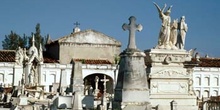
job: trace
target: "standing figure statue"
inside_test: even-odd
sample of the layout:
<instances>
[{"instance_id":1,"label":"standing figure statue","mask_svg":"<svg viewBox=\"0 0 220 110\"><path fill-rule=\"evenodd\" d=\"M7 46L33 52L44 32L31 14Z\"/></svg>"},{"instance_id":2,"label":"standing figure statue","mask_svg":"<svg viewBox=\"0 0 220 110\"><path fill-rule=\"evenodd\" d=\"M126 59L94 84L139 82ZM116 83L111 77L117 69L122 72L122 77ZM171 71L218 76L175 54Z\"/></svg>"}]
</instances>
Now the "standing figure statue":
<instances>
[{"instance_id":1,"label":"standing figure statue","mask_svg":"<svg viewBox=\"0 0 220 110\"><path fill-rule=\"evenodd\" d=\"M171 48L175 50L179 48L176 47L178 32L178 19L176 19L171 23L171 27L170 40Z\"/></svg>"},{"instance_id":2,"label":"standing figure statue","mask_svg":"<svg viewBox=\"0 0 220 110\"><path fill-rule=\"evenodd\" d=\"M31 73L28 75L29 79L29 84L32 85L33 85L33 82L34 78L33 80L34 76L33 73Z\"/></svg>"},{"instance_id":3,"label":"standing figure statue","mask_svg":"<svg viewBox=\"0 0 220 110\"><path fill-rule=\"evenodd\" d=\"M24 57L23 54L23 49L20 47L19 46L17 52L16 50L16 54L15 61L16 59L16 64L21 65L23 64Z\"/></svg>"},{"instance_id":4,"label":"standing figure statue","mask_svg":"<svg viewBox=\"0 0 220 110\"><path fill-rule=\"evenodd\" d=\"M165 13L164 10L166 7L166 3L163 8L162 10L154 1L154 4L156 7L159 13L159 16L162 21L162 25L160 30L158 44L157 48L165 49L169 49L171 48L170 45L170 27L171 19L170 15L172 6L169 7Z\"/></svg>"},{"instance_id":5,"label":"standing figure statue","mask_svg":"<svg viewBox=\"0 0 220 110\"><path fill-rule=\"evenodd\" d=\"M185 43L185 39L186 33L188 29L187 24L185 22L185 16L182 16L179 23L179 33L178 37L177 46L179 49L184 49Z\"/></svg>"}]
</instances>

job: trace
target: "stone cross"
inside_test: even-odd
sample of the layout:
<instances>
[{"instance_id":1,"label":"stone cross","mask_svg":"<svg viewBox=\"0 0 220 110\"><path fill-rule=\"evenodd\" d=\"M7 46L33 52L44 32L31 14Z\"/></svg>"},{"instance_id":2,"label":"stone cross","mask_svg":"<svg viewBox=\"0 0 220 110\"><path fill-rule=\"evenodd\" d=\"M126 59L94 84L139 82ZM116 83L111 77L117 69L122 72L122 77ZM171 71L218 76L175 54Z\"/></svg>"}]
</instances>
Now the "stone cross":
<instances>
[{"instance_id":1,"label":"stone cross","mask_svg":"<svg viewBox=\"0 0 220 110\"><path fill-rule=\"evenodd\" d=\"M103 110L107 110L107 101L106 97L107 99L106 92L106 82L110 81L108 80L110 79L106 79L106 75L104 75L104 79L101 79L101 80L103 83L104 88L103 93L102 104L102 108Z\"/></svg>"},{"instance_id":2,"label":"stone cross","mask_svg":"<svg viewBox=\"0 0 220 110\"><path fill-rule=\"evenodd\" d=\"M102 80L104 87L104 91L103 89L105 95L106 91L106 82L110 81L108 80L110 79L106 79L106 75L104 75L104 79L101 79L101 82Z\"/></svg>"},{"instance_id":3,"label":"stone cross","mask_svg":"<svg viewBox=\"0 0 220 110\"><path fill-rule=\"evenodd\" d=\"M124 23L122 26L123 30L129 30L129 40L127 48L130 49L136 49L135 38L135 31L138 30L136 31L141 31L143 28L141 24L135 24L136 18L133 16L132 15L129 19L130 23L128 24Z\"/></svg>"}]
</instances>

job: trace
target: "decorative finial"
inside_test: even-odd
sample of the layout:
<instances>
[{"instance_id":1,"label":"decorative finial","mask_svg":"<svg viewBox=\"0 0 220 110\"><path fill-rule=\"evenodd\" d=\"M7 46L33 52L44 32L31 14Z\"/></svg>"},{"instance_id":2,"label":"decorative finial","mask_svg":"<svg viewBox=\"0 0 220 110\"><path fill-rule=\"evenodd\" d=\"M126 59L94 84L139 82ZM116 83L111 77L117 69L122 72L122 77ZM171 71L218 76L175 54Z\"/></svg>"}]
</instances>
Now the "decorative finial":
<instances>
[{"instance_id":1,"label":"decorative finial","mask_svg":"<svg viewBox=\"0 0 220 110\"><path fill-rule=\"evenodd\" d=\"M35 37L33 33L32 38L32 46L36 45L35 44Z\"/></svg>"}]
</instances>

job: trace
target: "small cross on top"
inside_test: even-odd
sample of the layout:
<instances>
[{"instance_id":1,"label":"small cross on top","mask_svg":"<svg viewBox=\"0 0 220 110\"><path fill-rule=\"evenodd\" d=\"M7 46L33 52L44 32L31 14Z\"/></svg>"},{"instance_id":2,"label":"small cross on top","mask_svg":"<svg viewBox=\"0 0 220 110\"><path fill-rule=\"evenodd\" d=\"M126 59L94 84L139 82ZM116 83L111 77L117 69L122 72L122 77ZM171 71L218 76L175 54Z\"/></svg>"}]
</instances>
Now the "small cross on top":
<instances>
[{"instance_id":1,"label":"small cross on top","mask_svg":"<svg viewBox=\"0 0 220 110\"><path fill-rule=\"evenodd\" d=\"M80 24L78 21L74 23L74 24L77 28Z\"/></svg>"}]
</instances>

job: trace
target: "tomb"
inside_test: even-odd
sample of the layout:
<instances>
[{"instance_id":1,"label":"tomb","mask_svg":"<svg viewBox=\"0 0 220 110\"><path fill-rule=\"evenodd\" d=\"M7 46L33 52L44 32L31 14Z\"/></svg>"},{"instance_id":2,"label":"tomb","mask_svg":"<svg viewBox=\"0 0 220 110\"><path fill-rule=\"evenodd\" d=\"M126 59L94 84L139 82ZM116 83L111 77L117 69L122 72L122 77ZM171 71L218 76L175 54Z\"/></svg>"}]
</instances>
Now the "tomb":
<instances>
[{"instance_id":1,"label":"tomb","mask_svg":"<svg viewBox=\"0 0 220 110\"><path fill-rule=\"evenodd\" d=\"M170 18L169 14L171 11L171 7L169 7L167 11L163 12L165 10L161 10L159 6L155 3L154 3L158 10L162 20L162 23L164 23L161 28L159 36L158 43L156 47L152 49L145 50L146 57L145 58L145 62L147 66L147 73L149 78L150 86L150 99L152 106L158 106L158 105L162 108L166 110L170 110L171 108L170 104L174 99L177 104L177 109L180 110L194 110L198 109L196 97L194 92L192 89L193 83L192 76L192 72L187 70L184 66L184 62L189 61L190 61L192 57L190 53L190 51L186 51L184 48L185 38L185 34L181 38L181 30L179 27L177 31L176 31L172 33L169 26L172 25L170 21L171 21L171 16ZM181 42L178 41L178 39L181 39ZM181 23L177 24L181 25L182 21ZM179 47L176 45L180 45ZM167 28L165 27L168 26Z\"/></svg>"}]
</instances>

